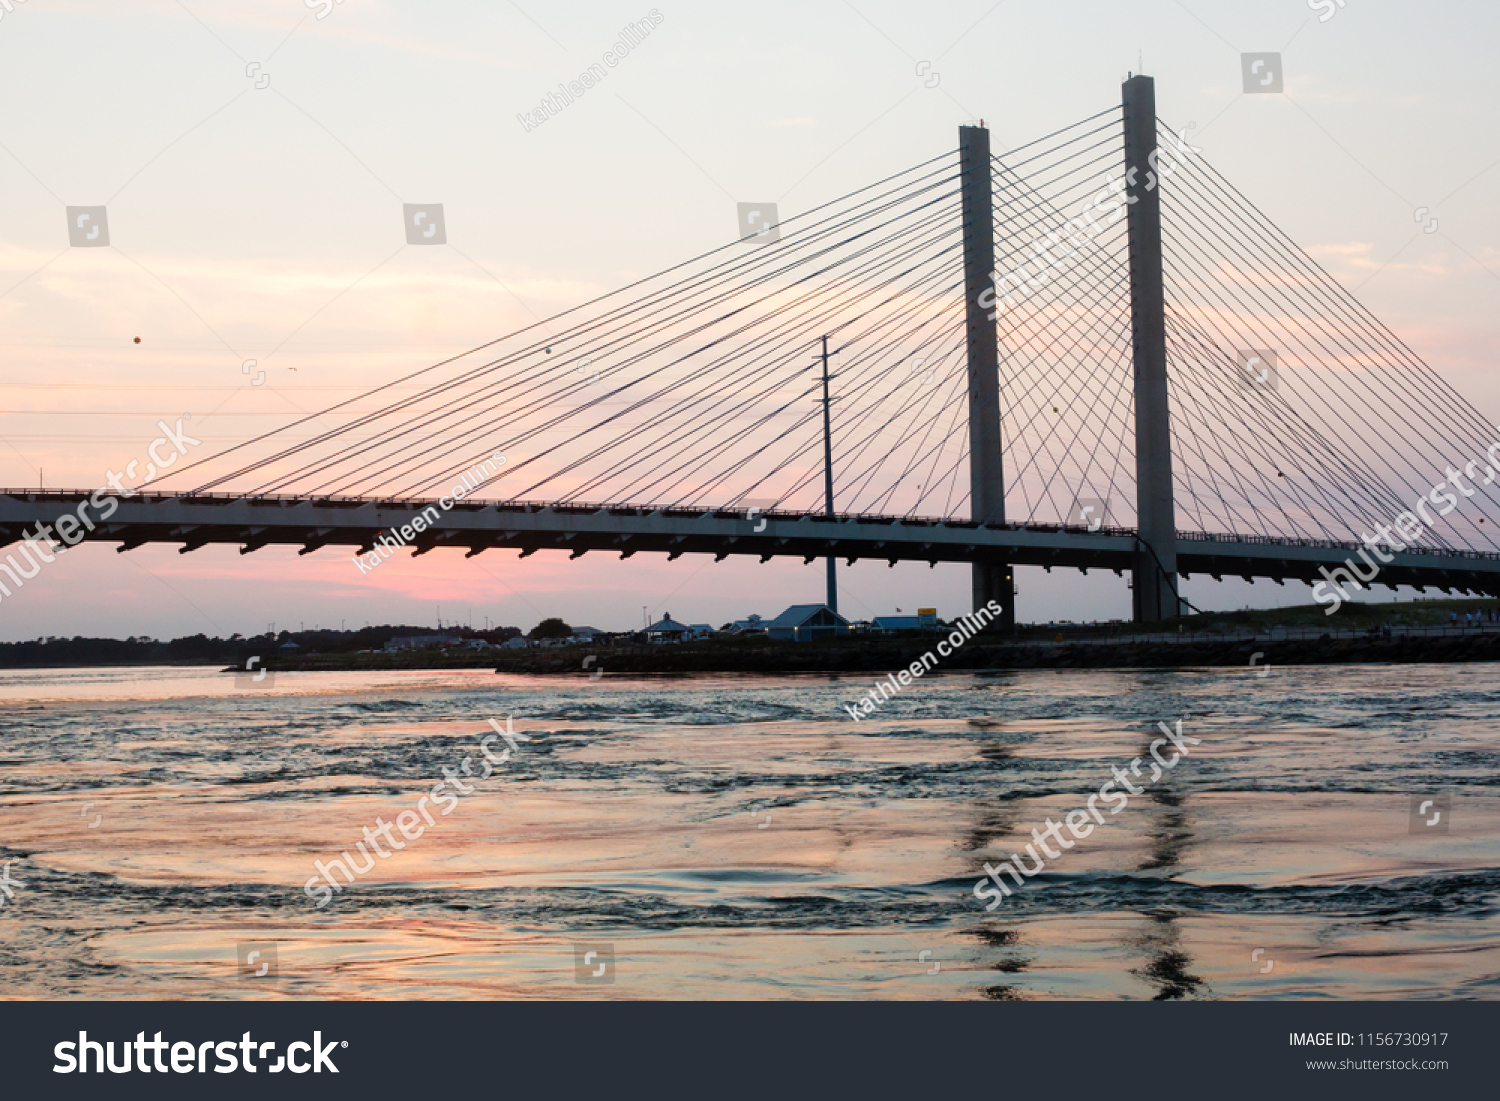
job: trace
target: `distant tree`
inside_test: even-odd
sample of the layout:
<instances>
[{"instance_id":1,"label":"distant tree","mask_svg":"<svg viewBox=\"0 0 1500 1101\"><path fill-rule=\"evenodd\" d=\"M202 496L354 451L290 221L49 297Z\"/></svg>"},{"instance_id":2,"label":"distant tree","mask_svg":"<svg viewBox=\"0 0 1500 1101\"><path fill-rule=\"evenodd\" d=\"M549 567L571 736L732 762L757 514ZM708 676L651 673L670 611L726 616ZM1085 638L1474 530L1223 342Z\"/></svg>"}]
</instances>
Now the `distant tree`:
<instances>
[{"instance_id":1,"label":"distant tree","mask_svg":"<svg viewBox=\"0 0 1500 1101\"><path fill-rule=\"evenodd\" d=\"M572 628L560 618L553 617L542 620L532 631L530 637L537 640L544 639L554 639L571 637L573 633Z\"/></svg>"}]
</instances>

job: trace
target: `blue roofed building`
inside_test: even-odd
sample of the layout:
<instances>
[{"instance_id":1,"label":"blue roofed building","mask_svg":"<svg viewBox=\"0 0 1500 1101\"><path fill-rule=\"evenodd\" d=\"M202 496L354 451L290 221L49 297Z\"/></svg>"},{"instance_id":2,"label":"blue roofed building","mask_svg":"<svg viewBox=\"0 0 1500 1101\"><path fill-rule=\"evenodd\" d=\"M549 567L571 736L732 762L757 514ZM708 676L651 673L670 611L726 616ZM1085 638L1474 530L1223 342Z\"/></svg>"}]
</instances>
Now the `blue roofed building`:
<instances>
[{"instance_id":1,"label":"blue roofed building","mask_svg":"<svg viewBox=\"0 0 1500 1101\"><path fill-rule=\"evenodd\" d=\"M849 635L851 629L848 621L823 604L792 605L766 626L768 636L773 639L805 641L815 638Z\"/></svg>"},{"instance_id":2,"label":"blue roofed building","mask_svg":"<svg viewBox=\"0 0 1500 1101\"><path fill-rule=\"evenodd\" d=\"M646 636L649 642L679 642L691 635L692 627L674 620L668 611L662 619L646 628Z\"/></svg>"}]
</instances>

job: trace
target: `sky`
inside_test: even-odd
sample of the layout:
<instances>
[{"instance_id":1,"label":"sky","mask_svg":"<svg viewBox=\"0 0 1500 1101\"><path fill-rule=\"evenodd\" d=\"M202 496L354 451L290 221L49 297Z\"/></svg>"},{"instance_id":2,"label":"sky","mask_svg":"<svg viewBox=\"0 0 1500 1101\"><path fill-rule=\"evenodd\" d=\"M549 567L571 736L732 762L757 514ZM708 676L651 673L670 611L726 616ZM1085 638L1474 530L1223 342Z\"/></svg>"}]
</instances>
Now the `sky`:
<instances>
[{"instance_id":1,"label":"sky","mask_svg":"<svg viewBox=\"0 0 1500 1101\"><path fill-rule=\"evenodd\" d=\"M899 3L574 3L354 0L14 0L0 15L0 323L0 487L98 487L182 416L204 453L228 446L722 245L737 235L737 203L776 201L784 218L956 148L958 125L983 118L998 153L1117 104L1128 71L1155 77L1159 113L1234 183L1490 420L1500 417L1500 389L1491 366L1499 333L1500 71L1491 63L1500 9L1476 2L1426 6L1371 0ZM822 598L822 563L587 555L432 552L362 576L343 551L142 548L123 554L103 543L74 549L0 603L0 640L79 635L166 637L389 622L533 625L548 615L613 630L663 615L712 624ZM968 567L841 563L841 610L854 619L935 605L945 617L968 611ZM1018 618L1030 621L1128 618L1125 579L1018 568ZM1192 578L1182 593L1204 609L1308 602L1306 586ZM543 99L625 41L597 86L537 122ZM443 204L445 245L407 244L402 204ZM1244 95L1241 54L1280 53L1284 92ZM106 208L108 246L70 245L68 206Z\"/></svg>"}]
</instances>

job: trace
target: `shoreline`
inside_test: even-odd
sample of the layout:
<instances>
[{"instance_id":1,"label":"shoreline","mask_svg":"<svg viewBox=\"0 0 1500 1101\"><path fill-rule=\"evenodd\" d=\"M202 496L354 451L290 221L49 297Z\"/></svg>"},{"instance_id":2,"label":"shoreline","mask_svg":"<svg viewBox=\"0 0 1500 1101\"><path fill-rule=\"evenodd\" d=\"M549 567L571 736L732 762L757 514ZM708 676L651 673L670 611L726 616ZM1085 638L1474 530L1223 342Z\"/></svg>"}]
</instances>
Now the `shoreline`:
<instances>
[{"instance_id":1,"label":"shoreline","mask_svg":"<svg viewBox=\"0 0 1500 1101\"><path fill-rule=\"evenodd\" d=\"M1025 669L1247 667L1256 653L1259 665L1453 664L1500 660L1500 633L1476 633L1443 637L1397 636L1391 639L1248 639L1161 641L1004 641L975 638L938 665L932 672ZM478 653L418 657L408 653L393 661L385 655L315 655L268 665L272 671L336 671L491 668L495 673L569 676L720 673L780 674L793 673L887 673L906 668L931 649L933 639L913 638L855 645L840 643L740 647L668 648L562 648L500 656Z\"/></svg>"}]
</instances>

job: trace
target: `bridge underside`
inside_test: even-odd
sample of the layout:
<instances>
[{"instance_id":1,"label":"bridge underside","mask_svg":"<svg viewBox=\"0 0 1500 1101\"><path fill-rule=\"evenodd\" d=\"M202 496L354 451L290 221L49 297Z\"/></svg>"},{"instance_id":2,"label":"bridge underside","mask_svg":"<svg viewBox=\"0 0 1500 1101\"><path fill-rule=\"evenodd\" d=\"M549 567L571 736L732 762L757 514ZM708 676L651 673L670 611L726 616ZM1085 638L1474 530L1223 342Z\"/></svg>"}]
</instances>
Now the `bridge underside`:
<instances>
[{"instance_id":1,"label":"bridge underside","mask_svg":"<svg viewBox=\"0 0 1500 1101\"><path fill-rule=\"evenodd\" d=\"M568 551L573 559L588 553L614 553L626 559L638 553L709 554L720 560L731 556L868 559L895 562L995 563L1128 571L1136 560L1137 540L1134 530L916 519L874 516L686 510L646 507L462 501L445 511L437 500L245 498L232 495L136 496L121 501L107 519L80 491L33 492L0 492L0 546L16 542L41 523L54 530L64 515L86 518L94 527L66 522L88 541L115 542L121 552L150 543L178 544L181 554L212 544L235 544L246 554L271 545L296 545L303 554L330 547L368 554L382 536L392 537L413 555L439 548L463 548L469 556L491 549ZM1180 574L1316 581L1355 555L1357 544L1179 533L1176 546ZM1408 548L1383 565L1373 583L1500 595L1500 554ZM1366 563L1355 557L1361 575L1370 575Z\"/></svg>"}]
</instances>

